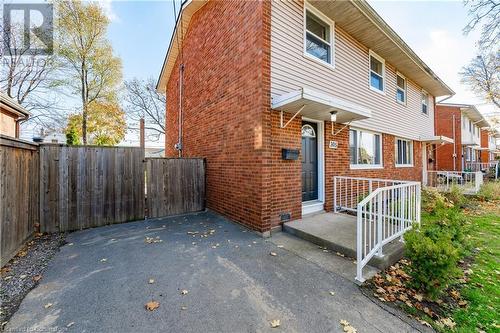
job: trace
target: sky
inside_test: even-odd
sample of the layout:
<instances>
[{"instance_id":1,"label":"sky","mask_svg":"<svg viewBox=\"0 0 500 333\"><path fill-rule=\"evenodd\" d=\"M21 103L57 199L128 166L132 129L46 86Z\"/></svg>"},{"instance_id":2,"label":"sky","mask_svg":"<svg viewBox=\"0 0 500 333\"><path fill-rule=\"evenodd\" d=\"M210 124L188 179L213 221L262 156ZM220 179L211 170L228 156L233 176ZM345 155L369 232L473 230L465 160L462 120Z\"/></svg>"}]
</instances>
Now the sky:
<instances>
[{"instance_id":1,"label":"sky","mask_svg":"<svg viewBox=\"0 0 500 333\"><path fill-rule=\"evenodd\" d=\"M462 85L458 73L475 55L475 44L478 38L479 32L474 32L466 37L461 30L467 23L467 11L461 1L381 1L369 0L370 4L382 17L441 79L456 92L455 96L446 102L476 104L483 113L491 112L492 108L485 105ZM173 1L118 1L106 0L100 2L111 22L109 26L108 35L116 55L122 58L124 79L129 79L135 77L144 79L150 77L157 79L168 47L175 21ZM137 133L127 135L127 143L138 144ZM154 146L162 146L162 141L148 144ZM176 1L178 12L181 0Z\"/></svg>"}]
</instances>

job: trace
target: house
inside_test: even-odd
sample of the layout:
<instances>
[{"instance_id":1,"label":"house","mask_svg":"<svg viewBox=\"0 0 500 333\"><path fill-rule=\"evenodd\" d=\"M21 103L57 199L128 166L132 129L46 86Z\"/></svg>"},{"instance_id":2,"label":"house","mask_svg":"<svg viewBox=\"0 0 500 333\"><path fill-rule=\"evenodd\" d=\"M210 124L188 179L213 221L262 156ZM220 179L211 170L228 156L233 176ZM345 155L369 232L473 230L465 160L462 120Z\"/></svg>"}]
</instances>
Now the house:
<instances>
[{"instance_id":1,"label":"house","mask_svg":"<svg viewBox=\"0 0 500 333\"><path fill-rule=\"evenodd\" d=\"M460 171L475 169L472 165L483 162L490 162L490 157L489 150L490 138L494 137L494 132L490 132L490 126L488 122L480 112L472 105L460 104L438 103L436 106L435 118L436 134L447 136L453 139L455 143L438 148L436 152L436 166L437 170Z\"/></svg>"},{"instance_id":2,"label":"house","mask_svg":"<svg viewBox=\"0 0 500 333\"><path fill-rule=\"evenodd\" d=\"M500 139L500 132L493 128L488 128L484 129L481 129L481 151L479 157L480 162L489 163L496 162L496 153L498 149L496 143L497 139Z\"/></svg>"},{"instance_id":3,"label":"house","mask_svg":"<svg viewBox=\"0 0 500 333\"><path fill-rule=\"evenodd\" d=\"M316 212L332 211L337 198L336 177L342 176L360 181L376 178L396 185L396 181L421 181L429 168L433 169L432 147L451 140L434 132L436 98L455 94L383 20L365 1L184 1L156 88L167 93L165 156L180 157L205 157L207 162L207 207L264 234L288 221Z\"/></svg>"},{"instance_id":4,"label":"house","mask_svg":"<svg viewBox=\"0 0 500 333\"><path fill-rule=\"evenodd\" d=\"M20 132L20 122L28 119L30 115L29 112L3 92L0 92L0 135L4 135L16 138L19 138Z\"/></svg>"}]
</instances>

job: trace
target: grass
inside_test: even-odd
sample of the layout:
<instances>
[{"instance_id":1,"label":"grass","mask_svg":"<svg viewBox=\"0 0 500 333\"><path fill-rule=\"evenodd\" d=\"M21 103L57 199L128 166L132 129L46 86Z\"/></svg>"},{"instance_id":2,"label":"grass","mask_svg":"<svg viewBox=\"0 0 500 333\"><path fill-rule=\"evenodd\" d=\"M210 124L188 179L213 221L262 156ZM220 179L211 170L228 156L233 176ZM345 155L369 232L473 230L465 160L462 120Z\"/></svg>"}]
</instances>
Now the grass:
<instances>
[{"instance_id":1,"label":"grass","mask_svg":"<svg viewBox=\"0 0 500 333\"><path fill-rule=\"evenodd\" d=\"M492 210L483 208L479 215L468 215L472 223L471 237L474 245L478 250L471 268L473 272L469 277L471 279L465 284L461 290L462 297L468 301L468 307L452 312L452 316L456 324L455 332L478 332L481 330L485 332L500 332L499 318L500 308L500 268L498 263L500 256L500 216L497 211L500 204L498 201L494 205Z\"/></svg>"}]
</instances>

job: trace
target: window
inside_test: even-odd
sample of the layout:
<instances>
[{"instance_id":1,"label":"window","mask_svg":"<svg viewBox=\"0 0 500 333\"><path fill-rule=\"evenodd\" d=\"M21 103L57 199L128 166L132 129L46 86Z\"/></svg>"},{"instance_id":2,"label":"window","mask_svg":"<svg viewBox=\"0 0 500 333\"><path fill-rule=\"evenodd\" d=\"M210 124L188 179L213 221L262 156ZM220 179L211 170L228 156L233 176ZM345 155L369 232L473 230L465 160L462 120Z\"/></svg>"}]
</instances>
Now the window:
<instances>
[{"instance_id":1,"label":"window","mask_svg":"<svg viewBox=\"0 0 500 333\"><path fill-rule=\"evenodd\" d=\"M396 139L395 145L396 161L396 166L412 166L413 164L413 144L411 140L400 139Z\"/></svg>"},{"instance_id":2,"label":"window","mask_svg":"<svg viewBox=\"0 0 500 333\"><path fill-rule=\"evenodd\" d=\"M384 92L384 87L385 81L384 83L385 71L385 61L377 55L371 51L370 52L370 87L377 91Z\"/></svg>"},{"instance_id":3,"label":"window","mask_svg":"<svg viewBox=\"0 0 500 333\"><path fill-rule=\"evenodd\" d=\"M428 103L429 97L427 93L428 92L422 91L421 100L422 98L422 113L427 114L428 114Z\"/></svg>"},{"instance_id":4,"label":"window","mask_svg":"<svg viewBox=\"0 0 500 333\"><path fill-rule=\"evenodd\" d=\"M302 137L310 137L315 138L316 136L316 134L314 128L310 125L306 124L302 126Z\"/></svg>"},{"instance_id":5,"label":"window","mask_svg":"<svg viewBox=\"0 0 500 333\"><path fill-rule=\"evenodd\" d=\"M358 167L368 166L377 167L382 167L381 158L381 152L382 148L381 135L361 130L351 129L349 133L350 155L350 160L351 166Z\"/></svg>"},{"instance_id":6,"label":"window","mask_svg":"<svg viewBox=\"0 0 500 333\"><path fill-rule=\"evenodd\" d=\"M305 52L309 55L331 65L332 63L332 56L333 22L322 19L319 18L320 14L316 14L306 8L305 15Z\"/></svg>"},{"instance_id":7,"label":"window","mask_svg":"<svg viewBox=\"0 0 500 333\"><path fill-rule=\"evenodd\" d=\"M397 85L396 98L399 103L406 104L406 79L402 75L398 74L396 76Z\"/></svg>"},{"instance_id":8,"label":"window","mask_svg":"<svg viewBox=\"0 0 500 333\"><path fill-rule=\"evenodd\" d=\"M472 132L472 121L470 120L468 121L469 127L469 132Z\"/></svg>"}]
</instances>

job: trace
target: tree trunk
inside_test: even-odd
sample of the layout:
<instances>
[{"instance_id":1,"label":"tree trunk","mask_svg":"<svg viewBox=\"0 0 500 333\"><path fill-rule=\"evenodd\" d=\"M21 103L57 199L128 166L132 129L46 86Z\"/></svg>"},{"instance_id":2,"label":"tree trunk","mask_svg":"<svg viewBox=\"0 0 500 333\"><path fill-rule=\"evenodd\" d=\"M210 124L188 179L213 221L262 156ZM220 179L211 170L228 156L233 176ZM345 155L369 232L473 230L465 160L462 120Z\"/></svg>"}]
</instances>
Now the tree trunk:
<instances>
[{"instance_id":1,"label":"tree trunk","mask_svg":"<svg viewBox=\"0 0 500 333\"><path fill-rule=\"evenodd\" d=\"M88 115L87 111L88 107L88 102L86 90L87 90L86 81L85 79L86 75L85 61L82 62L81 77L81 81L82 85L81 88L82 104L83 108L82 113L82 137L83 145L87 145L87 119Z\"/></svg>"}]
</instances>

